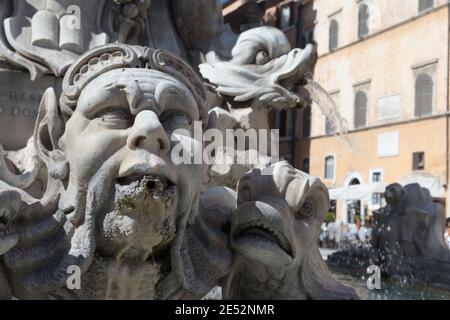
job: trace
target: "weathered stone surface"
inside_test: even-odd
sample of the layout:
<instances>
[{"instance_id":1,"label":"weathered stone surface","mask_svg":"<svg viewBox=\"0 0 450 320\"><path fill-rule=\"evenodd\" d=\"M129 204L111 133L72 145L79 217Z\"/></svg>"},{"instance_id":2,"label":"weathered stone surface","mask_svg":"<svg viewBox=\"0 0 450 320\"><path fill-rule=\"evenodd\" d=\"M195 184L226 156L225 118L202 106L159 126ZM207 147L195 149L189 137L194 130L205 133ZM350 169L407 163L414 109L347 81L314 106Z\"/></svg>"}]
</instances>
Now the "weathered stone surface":
<instances>
[{"instance_id":1,"label":"weathered stone surface","mask_svg":"<svg viewBox=\"0 0 450 320\"><path fill-rule=\"evenodd\" d=\"M164 278L174 278L184 291L203 296L211 287L203 288L200 280L192 279L190 273L197 264L194 253L180 253L181 247L195 240L195 234L185 239L188 217L197 214L192 208L192 201L198 200L204 167L200 166L173 166L170 154L171 145L166 130L173 130L185 124L181 116L197 121L206 114L201 81L188 65L170 54L154 50L117 44L106 46L85 54L69 69L64 81L61 105L52 89L47 90L41 103L34 140L37 151L48 171L48 191L41 200L34 199L23 192L14 201L19 203L21 218L27 217L29 222L16 231L21 243L5 246L4 260L6 267L12 275L13 293L16 297L27 298L36 294L41 297L59 296L70 297L75 293L64 287L68 276L66 269L74 264L87 274L85 279L94 281L89 272L107 273L111 266L130 271L130 275L149 274L144 262L153 263L164 268ZM154 287L121 287L120 281L111 297L120 298L125 290L134 290L132 297L155 298L170 294L164 290L176 289L175 285L156 293L160 275L158 267L155 272L158 277L145 283ZM98 292L77 291L76 298L107 298L111 292L104 288L105 282L85 284L89 287L100 287ZM2 202L2 215L7 228L3 240L14 234L16 215L11 215L6 202ZM128 106L128 110L113 105L117 99L124 99L122 105ZM90 268L94 258L107 263L96 263L97 271ZM15 189L5 184L2 195L10 189ZM88 62L92 68L84 70ZM193 265L185 265L184 259ZM92 61L98 61L94 68ZM165 114L160 120L158 114Z\"/></svg>"},{"instance_id":2,"label":"weathered stone surface","mask_svg":"<svg viewBox=\"0 0 450 320\"><path fill-rule=\"evenodd\" d=\"M36 82L32 82L28 74L22 71L6 69L0 69L0 142L6 150L17 150L24 147L29 139L32 135L40 101L44 92L48 87L52 87L56 88L60 87L60 82L51 76L46 76Z\"/></svg>"},{"instance_id":3,"label":"weathered stone surface","mask_svg":"<svg viewBox=\"0 0 450 320\"><path fill-rule=\"evenodd\" d=\"M255 169L248 173L238 183L238 207L232 217L231 232L231 245L238 253L225 286L224 297L228 299L353 299L359 298L353 289L340 285L330 274L324 261L319 253L317 241L319 230L328 207L329 198L327 187L317 179L295 169L286 162L281 162L262 169Z\"/></svg>"},{"instance_id":4,"label":"weathered stone surface","mask_svg":"<svg viewBox=\"0 0 450 320\"><path fill-rule=\"evenodd\" d=\"M288 40L284 33L273 27L265 26L245 31L240 35L231 51L231 57L219 59L210 59L203 63L199 67L202 76L212 85L214 89L223 99L223 108L228 109L239 122L243 128L253 128L260 129L269 128L268 117L268 111L274 109L300 108L305 106L307 97L299 93L298 88L307 85L307 80L312 74L317 58L316 52L313 45L309 45L303 50L296 48L292 49Z\"/></svg>"}]
</instances>

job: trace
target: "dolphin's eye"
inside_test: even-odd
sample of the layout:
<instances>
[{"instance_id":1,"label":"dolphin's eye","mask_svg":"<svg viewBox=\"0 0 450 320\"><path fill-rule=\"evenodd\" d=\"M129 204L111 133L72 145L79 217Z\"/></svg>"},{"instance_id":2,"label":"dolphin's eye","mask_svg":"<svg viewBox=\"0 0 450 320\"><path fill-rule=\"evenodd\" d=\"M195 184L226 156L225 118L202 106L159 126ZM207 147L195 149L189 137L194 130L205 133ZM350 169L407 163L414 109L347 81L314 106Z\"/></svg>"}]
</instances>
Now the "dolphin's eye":
<instances>
[{"instance_id":1,"label":"dolphin's eye","mask_svg":"<svg viewBox=\"0 0 450 320\"><path fill-rule=\"evenodd\" d=\"M300 209L296 214L296 218L299 219L310 219L314 214L315 210L314 203L310 201L305 201L302 205Z\"/></svg>"},{"instance_id":2,"label":"dolphin's eye","mask_svg":"<svg viewBox=\"0 0 450 320\"><path fill-rule=\"evenodd\" d=\"M263 65L270 61L270 58L267 52L265 51L259 51L256 55L255 59L255 63L258 65Z\"/></svg>"},{"instance_id":3,"label":"dolphin's eye","mask_svg":"<svg viewBox=\"0 0 450 320\"><path fill-rule=\"evenodd\" d=\"M126 129L130 127L131 123L131 116L124 108L116 107L110 107L105 109L104 109L99 112L95 115L95 118L99 118L104 126L108 128L115 129Z\"/></svg>"},{"instance_id":4,"label":"dolphin's eye","mask_svg":"<svg viewBox=\"0 0 450 320\"><path fill-rule=\"evenodd\" d=\"M174 110L172 111L168 111L161 114L160 119L161 123L166 131L168 132L172 132L177 129L185 129L190 130L191 128L192 121L190 117L184 112L178 110Z\"/></svg>"}]
</instances>

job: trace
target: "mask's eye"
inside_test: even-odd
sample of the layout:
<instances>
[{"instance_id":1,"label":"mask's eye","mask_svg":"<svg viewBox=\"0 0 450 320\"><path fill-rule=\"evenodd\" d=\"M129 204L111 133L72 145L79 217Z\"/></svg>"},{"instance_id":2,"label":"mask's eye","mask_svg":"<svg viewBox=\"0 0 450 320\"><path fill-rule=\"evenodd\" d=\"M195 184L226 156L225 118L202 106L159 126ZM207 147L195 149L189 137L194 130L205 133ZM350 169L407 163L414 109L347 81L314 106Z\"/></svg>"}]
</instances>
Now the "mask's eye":
<instances>
[{"instance_id":1,"label":"mask's eye","mask_svg":"<svg viewBox=\"0 0 450 320\"><path fill-rule=\"evenodd\" d=\"M314 215L315 209L314 203L311 201L305 201L302 205L299 211L295 213L296 219L309 219Z\"/></svg>"},{"instance_id":2,"label":"mask's eye","mask_svg":"<svg viewBox=\"0 0 450 320\"><path fill-rule=\"evenodd\" d=\"M258 65L263 65L270 61L270 58L267 52L265 51L259 51L256 55L255 59L255 63Z\"/></svg>"},{"instance_id":3,"label":"mask's eye","mask_svg":"<svg viewBox=\"0 0 450 320\"><path fill-rule=\"evenodd\" d=\"M132 117L127 111L122 108L118 107L109 107L97 113L95 117L100 119L102 124L106 127L113 129L126 129L130 127L132 123Z\"/></svg>"},{"instance_id":4,"label":"mask's eye","mask_svg":"<svg viewBox=\"0 0 450 320\"><path fill-rule=\"evenodd\" d=\"M189 130L191 129L192 121L190 117L184 112L176 110L177 111L167 111L162 113L160 117L160 120L164 128L167 132L172 132L176 130L177 129L184 129Z\"/></svg>"}]
</instances>

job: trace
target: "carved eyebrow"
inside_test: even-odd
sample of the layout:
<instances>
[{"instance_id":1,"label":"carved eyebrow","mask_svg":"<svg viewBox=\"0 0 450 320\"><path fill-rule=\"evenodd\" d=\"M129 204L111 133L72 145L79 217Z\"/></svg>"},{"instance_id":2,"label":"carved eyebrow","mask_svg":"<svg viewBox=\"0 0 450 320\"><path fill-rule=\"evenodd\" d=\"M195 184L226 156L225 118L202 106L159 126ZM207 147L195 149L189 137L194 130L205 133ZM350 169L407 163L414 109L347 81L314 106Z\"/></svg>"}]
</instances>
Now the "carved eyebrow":
<instances>
[{"instance_id":1,"label":"carved eyebrow","mask_svg":"<svg viewBox=\"0 0 450 320\"><path fill-rule=\"evenodd\" d=\"M192 120L198 120L200 116L195 100L191 99L182 89L177 87L173 84L161 83L163 84L158 85L155 92L156 99L163 112L167 110L174 110L181 111L189 115Z\"/></svg>"},{"instance_id":2,"label":"carved eyebrow","mask_svg":"<svg viewBox=\"0 0 450 320\"><path fill-rule=\"evenodd\" d=\"M91 118L102 109L110 107L122 107L132 114L136 114L144 109L149 109L155 111L158 115L167 110L175 110L185 112L190 116L192 120L198 120L200 115L196 101L184 87L180 87L174 82L167 78L155 79L150 82L148 78L142 77L136 78L130 81L129 77L125 79L119 76L112 81L107 79L90 88L87 95L88 100L84 107L88 117ZM94 90L94 98L88 99ZM160 80L155 84L155 80Z\"/></svg>"},{"instance_id":3,"label":"carved eyebrow","mask_svg":"<svg viewBox=\"0 0 450 320\"><path fill-rule=\"evenodd\" d=\"M105 88L110 91L115 91L120 94L125 95L126 100L132 113L136 113L132 111L136 109L138 113L138 111L144 108L158 109L157 106L154 94L147 92L143 92L139 84L137 79L133 81L129 81L125 84L117 82Z\"/></svg>"},{"instance_id":4,"label":"carved eyebrow","mask_svg":"<svg viewBox=\"0 0 450 320\"><path fill-rule=\"evenodd\" d=\"M106 85L101 87L96 90L99 94L93 99L89 100L87 104L83 108L88 118L93 118L99 112L107 108L112 107L116 107L121 108L130 113L130 109L128 105L126 97L123 93L118 90L110 90ZM108 94L106 96L101 94L103 90L104 94L106 90Z\"/></svg>"},{"instance_id":5,"label":"carved eyebrow","mask_svg":"<svg viewBox=\"0 0 450 320\"><path fill-rule=\"evenodd\" d=\"M190 116L192 120L198 120L200 116L196 101L189 91L186 88L178 86L179 84L167 79L162 78L155 84L155 79L151 79L154 81L148 81L147 77L132 82L128 80L124 83L119 81L116 82L116 85L112 86L111 90L118 90L122 95L125 94L129 106L132 113L138 112L143 109L151 109L160 114L165 111L170 110L175 110L185 112Z\"/></svg>"}]
</instances>

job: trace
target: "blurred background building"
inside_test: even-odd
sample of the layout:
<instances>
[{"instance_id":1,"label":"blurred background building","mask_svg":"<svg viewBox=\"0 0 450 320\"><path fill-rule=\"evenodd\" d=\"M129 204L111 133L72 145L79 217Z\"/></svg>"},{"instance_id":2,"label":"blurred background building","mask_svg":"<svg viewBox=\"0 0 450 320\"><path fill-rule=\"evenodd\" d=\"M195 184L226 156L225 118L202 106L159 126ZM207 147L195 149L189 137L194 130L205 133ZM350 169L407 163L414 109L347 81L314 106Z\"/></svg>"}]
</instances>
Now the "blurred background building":
<instances>
[{"instance_id":1,"label":"blurred background building","mask_svg":"<svg viewBox=\"0 0 450 320\"><path fill-rule=\"evenodd\" d=\"M450 13L448 0L290 0L284 1L233 0L224 2L225 19L237 33L260 24L273 25L284 31L294 47L303 47L308 43L317 42L319 58L315 71L315 81L321 84L346 122L347 134L337 132L335 123L325 117L317 106L313 105L303 110L275 112L271 117L272 127L280 129L280 154L301 170L323 179L329 188L332 201L331 210L338 222L353 223L366 220L373 211L384 205L383 193L386 185L396 182L403 184L417 182L429 189L436 200L444 202L448 197L449 170L450 100L449 66L450 50ZM450 211L447 205L447 216Z\"/></svg>"}]
</instances>

